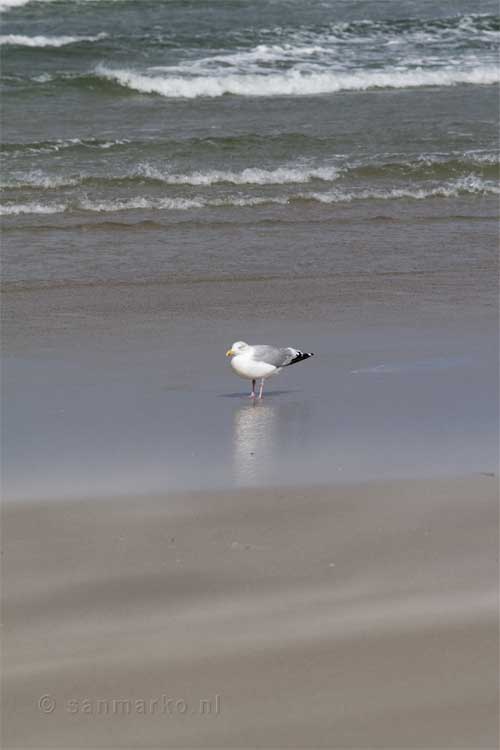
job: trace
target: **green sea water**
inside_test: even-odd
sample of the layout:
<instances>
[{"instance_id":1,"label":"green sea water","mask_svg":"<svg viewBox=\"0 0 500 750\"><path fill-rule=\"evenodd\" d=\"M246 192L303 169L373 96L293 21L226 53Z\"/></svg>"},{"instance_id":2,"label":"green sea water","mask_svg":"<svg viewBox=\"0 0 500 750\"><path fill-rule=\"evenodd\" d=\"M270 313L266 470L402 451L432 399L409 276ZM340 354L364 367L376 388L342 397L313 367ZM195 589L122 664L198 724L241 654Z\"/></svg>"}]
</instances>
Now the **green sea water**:
<instances>
[{"instance_id":1,"label":"green sea water","mask_svg":"<svg viewBox=\"0 0 500 750\"><path fill-rule=\"evenodd\" d=\"M230 1L4 0L0 3L2 58L2 199L5 256L4 281L12 282L205 274L212 265L210 235L218 226L231 226L229 239L222 234L215 266L218 273L252 273L291 268L308 246L296 247L294 221L317 223L350 217L354 224L382 215L396 216L421 211L439 216L496 214L498 198L498 47L500 24L496 2L358 1ZM278 231L284 247L294 245L293 256L274 258L272 245L262 249L261 263L252 260L245 227ZM106 239L90 241L81 229L98 229ZM316 260L330 269L332 258L328 252ZM328 245L331 226L318 243ZM182 249L188 232L189 252Z\"/></svg>"}]
</instances>

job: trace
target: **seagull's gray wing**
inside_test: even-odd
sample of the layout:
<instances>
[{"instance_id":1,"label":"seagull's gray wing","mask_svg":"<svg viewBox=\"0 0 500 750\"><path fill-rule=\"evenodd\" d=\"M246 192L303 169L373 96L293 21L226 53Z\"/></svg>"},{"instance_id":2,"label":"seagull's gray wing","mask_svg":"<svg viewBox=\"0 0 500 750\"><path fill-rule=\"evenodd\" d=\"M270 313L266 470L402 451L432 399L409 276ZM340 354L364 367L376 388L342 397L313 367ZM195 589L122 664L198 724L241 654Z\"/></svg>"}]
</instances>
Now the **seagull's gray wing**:
<instances>
[{"instance_id":1,"label":"seagull's gray wing","mask_svg":"<svg viewBox=\"0 0 500 750\"><path fill-rule=\"evenodd\" d=\"M278 368L287 366L293 363L302 353L290 347L282 348L275 347L268 345L256 345L252 347L252 355L254 360L264 362Z\"/></svg>"}]
</instances>

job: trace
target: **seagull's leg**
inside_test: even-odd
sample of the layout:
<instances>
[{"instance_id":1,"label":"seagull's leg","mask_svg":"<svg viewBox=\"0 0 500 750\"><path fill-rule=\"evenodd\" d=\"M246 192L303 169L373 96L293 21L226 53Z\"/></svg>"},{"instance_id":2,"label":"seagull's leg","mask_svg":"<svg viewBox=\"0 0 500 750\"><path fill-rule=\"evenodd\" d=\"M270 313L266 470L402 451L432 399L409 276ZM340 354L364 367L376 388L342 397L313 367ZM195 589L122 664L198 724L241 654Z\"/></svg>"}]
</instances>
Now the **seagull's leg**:
<instances>
[{"instance_id":1,"label":"seagull's leg","mask_svg":"<svg viewBox=\"0 0 500 750\"><path fill-rule=\"evenodd\" d=\"M261 380L261 381L259 393L259 399L262 399L263 397L264 379L263 377Z\"/></svg>"},{"instance_id":2,"label":"seagull's leg","mask_svg":"<svg viewBox=\"0 0 500 750\"><path fill-rule=\"evenodd\" d=\"M249 397L255 399L256 395L255 393L256 381L255 379L252 379L252 391Z\"/></svg>"}]
</instances>

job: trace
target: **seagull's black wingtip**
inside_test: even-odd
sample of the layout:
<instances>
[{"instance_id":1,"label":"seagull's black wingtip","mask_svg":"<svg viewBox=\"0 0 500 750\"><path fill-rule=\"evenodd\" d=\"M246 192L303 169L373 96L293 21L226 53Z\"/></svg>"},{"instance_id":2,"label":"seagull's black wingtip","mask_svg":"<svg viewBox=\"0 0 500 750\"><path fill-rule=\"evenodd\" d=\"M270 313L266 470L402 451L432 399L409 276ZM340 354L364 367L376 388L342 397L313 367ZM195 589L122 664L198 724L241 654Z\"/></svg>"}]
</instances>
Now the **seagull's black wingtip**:
<instances>
[{"instance_id":1,"label":"seagull's black wingtip","mask_svg":"<svg viewBox=\"0 0 500 750\"><path fill-rule=\"evenodd\" d=\"M308 353L297 350L298 352L297 356L295 357L290 361L288 366L299 362L303 361L312 356L314 356L314 353Z\"/></svg>"}]
</instances>

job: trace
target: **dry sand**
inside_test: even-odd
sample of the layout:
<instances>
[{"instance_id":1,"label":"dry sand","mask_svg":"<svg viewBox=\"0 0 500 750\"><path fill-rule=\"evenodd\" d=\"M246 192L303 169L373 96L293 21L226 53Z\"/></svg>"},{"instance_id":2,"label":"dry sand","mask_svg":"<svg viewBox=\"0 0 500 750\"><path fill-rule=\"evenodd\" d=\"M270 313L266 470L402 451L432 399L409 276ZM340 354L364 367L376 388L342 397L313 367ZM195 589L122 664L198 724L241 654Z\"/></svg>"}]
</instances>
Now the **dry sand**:
<instances>
[{"instance_id":1,"label":"dry sand","mask_svg":"<svg viewBox=\"0 0 500 750\"><path fill-rule=\"evenodd\" d=\"M256 490L78 501L4 504L4 747L224 747L495 748L498 742L498 485L496 477L477 476L459 479L380 482L309 489Z\"/></svg>"}]
</instances>

